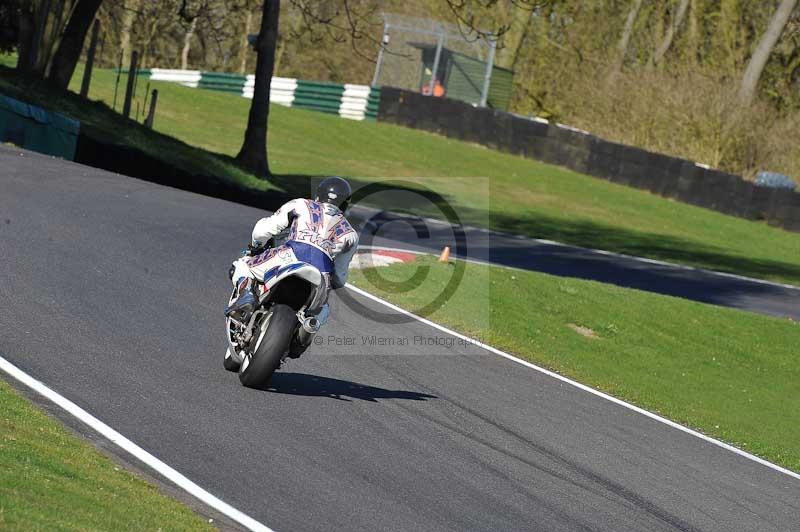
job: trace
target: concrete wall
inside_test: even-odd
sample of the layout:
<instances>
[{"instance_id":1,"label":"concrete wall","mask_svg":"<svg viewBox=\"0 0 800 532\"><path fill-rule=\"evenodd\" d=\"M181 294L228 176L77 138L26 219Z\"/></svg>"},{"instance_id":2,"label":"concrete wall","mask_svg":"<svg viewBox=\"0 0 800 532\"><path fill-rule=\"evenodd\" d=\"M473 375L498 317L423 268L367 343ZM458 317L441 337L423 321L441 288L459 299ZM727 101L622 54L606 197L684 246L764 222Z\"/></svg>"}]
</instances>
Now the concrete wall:
<instances>
[{"instance_id":1,"label":"concrete wall","mask_svg":"<svg viewBox=\"0 0 800 532\"><path fill-rule=\"evenodd\" d=\"M765 220L771 225L800 233L800 194L786 190L757 187L738 176L700 166L693 162L607 141L573 128L517 116L505 112L475 107L456 100L429 97L405 90L382 87L377 120L436 133L449 137L485 145L490 148L557 165L617 183L646 190L659 195L731 215L754 220Z\"/></svg>"}]
</instances>

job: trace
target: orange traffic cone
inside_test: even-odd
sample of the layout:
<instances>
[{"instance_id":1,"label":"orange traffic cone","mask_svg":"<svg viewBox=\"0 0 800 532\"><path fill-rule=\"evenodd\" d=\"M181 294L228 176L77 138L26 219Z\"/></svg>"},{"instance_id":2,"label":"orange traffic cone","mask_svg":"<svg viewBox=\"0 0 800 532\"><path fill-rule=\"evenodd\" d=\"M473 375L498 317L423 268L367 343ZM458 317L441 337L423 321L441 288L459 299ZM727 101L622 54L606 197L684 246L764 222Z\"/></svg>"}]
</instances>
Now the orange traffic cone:
<instances>
[{"instance_id":1,"label":"orange traffic cone","mask_svg":"<svg viewBox=\"0 0 800 532\"><path fill-rule=\"evenodd\" d=\"M438 260L439 262L443 262L445 263L449 261L450 253L450 248L449 246L445 246L440 255Z\"/></svg>"}]
</instances>

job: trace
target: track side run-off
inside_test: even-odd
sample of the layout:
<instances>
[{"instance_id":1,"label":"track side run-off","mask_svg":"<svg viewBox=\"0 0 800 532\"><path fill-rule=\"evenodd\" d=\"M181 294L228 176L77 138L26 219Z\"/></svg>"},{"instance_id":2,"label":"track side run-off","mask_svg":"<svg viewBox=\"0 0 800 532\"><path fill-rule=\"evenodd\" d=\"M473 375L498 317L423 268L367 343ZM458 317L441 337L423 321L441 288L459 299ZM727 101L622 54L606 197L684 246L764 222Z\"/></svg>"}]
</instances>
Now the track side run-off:
<instances>
[{"instance_id":1,"label":"track side run-off","mask_svg":"<svg viewBox=\"0 0 800 532\"><path fill-rule=\"evenodd\" d=\"M383 267L399 263L406 263L415 261L419 255L414 253L380 248L373 248L366 250L361 250L353 257L350 267L357 269L362 269L374 267Z\"/></svg>"}]
</instances>

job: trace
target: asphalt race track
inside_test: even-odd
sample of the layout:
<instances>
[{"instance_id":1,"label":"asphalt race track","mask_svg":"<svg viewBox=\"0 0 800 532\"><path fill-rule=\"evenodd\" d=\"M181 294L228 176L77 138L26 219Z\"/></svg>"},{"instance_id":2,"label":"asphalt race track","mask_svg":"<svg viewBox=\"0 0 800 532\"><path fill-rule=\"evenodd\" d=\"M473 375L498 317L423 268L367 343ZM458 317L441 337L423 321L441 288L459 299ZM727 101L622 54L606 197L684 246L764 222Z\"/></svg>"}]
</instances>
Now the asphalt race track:
<instances>
[{"instance_id":1,"label":"asphalt race track","mask_svg":"<svg viewBox=\"0 0 800 532\"><path fill-rule=\"evenodd\" d=\"M552 378L467 344L418 322L390 324L353 311L337 299L322 344L282 369L267 390L246 389L221 366L224 347L222 311L229 289L226 271L262 211L4 147L0 149L0 298L0 355L85 409L231 505L278 531L381 530L403 531L476 530L619 531L624 530L797 531L800 520L800 481ZM362 334L391 339L409 338L409 345L363 345ZM387 308L355 296L377 312Z\"/></svg>"}]
</instances>

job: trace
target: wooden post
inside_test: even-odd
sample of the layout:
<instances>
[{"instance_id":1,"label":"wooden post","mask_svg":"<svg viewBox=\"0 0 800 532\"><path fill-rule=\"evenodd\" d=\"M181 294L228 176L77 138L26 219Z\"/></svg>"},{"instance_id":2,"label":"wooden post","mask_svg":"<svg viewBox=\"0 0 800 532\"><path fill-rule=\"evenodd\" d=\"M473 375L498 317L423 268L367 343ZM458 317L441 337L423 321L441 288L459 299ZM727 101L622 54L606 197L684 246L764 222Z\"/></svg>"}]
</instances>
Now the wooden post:
<instances>
[{"instance_id":1,"label":"wooden post","mask_svg":"<svg viewBox=\"0 0 800 532\"><path fill-rule=\"evenodd\" d=\"M93 27L90 44L87 54L87 58L80 93L81 98L87 98L90 84L94 60L97 47L99 32L99 20L95 20Z\"/></svg>"},{"instance_id":2,"label":"wooden post","mask_svg":"<svg viewBox=\"0 0 800 532\"><path fill-rule=\"evenodd\" d=\"M130 67L129 67L127 84L122 115L128 118L130 114L135 80L137 75L137 70L138 52L133 50L131 57Z\"/></svg>"},{"instance_id":3,"label":"wooden post","mask_svg":"<svg viewBox=\"0 0 800 532\"><path fill-rule=\"evenodd\" d=\"M144 102L142 106L142 112L146 112L148 101L148 97L150 94L150 83L148 80L145 92ZM139 117L137 113L136 120L138 121ZM135 94L135 89L134 92Z\"/></svg>"},{"instance_id":4,"label":"wooden post","mask_svg":"<svg viewBox=\"0 0 800 532\"><path fill-rule=\"evenodd\" d=\"M158 90L153 88L151 97L149 111L144 124L146 127L152 129L154 120L158 95Z\"/></svg>"},{"instance_id":5,"label":"wooden post","mask_svg":"<svg viewBox=\"0 0 800 532\"><path fill-rule=\"evenodd\" d=\"M116 79L115 84L113 102L112 108L115 112L116 107L118 88L120 79L122 63L122 50L120 50L118 64Z\"/></svg>"}]
</instances>

